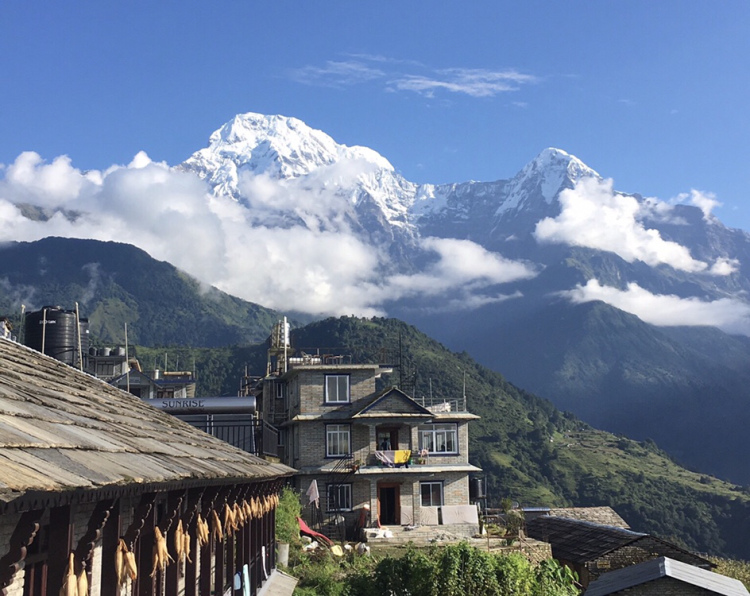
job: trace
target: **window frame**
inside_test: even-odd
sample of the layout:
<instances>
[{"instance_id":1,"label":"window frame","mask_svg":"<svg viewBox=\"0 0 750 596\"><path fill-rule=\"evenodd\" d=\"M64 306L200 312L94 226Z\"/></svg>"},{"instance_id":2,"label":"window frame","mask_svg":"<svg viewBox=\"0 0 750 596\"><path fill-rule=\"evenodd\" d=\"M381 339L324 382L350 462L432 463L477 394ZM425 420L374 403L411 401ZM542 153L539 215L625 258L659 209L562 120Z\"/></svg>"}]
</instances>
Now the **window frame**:
<instances>
[{"instance_id":1,"label":"window frame","mask_svg":"<svg viewBox=\"0 0 750 596\"><path fill-rule=\"evenodd\" d=\"M433 456L450 455L459 455L458 423L429 423L418 426L418 442L420 451L427 449L428 454ZM443 443L446 447L444 450L436 450L435 447L438 443L437 437L443 435ZM449 437L452 433L453 439L453 450L448 450L447 447L450 442ZM430 443L432 448L427 447L428 441L425 440L425 435L430 436ZM449 428L434 428L436 427L451 427Z\"/></svg>"},{"instance_id":2,"label":"window frame","mask_svg":"<svg viewBox=\"0 0 750 596\"><path fill-rule=\"evenodd\" d=\"M325 448L326 458L335 458L337 459L351 457L352 452L351 445L351 424L325 424ZM339 437L339 445L340 443L340 439L344 434L346 437L346 452L342 454L340 448L337 453L332 453L332 438L334 435Z\"/></svg>"},{"instance_id":3,"label":"window frame","mask_svg":"<svg viewBox=\"0 0 750 596\"><path fill-rule=\"evenodd\" d=\"M353 506L352 494L352 483L335 483L326 485L326 512L332 512L351 511ZM332 508L332 492L335 490L343 491L343 506L340 505L338 508ZM338 497L342 496L341 491Z\"/></svg>"},{"instance_id":4,"label":"window frame","mask_svg":"<svg viewBox=\"0 0 750 596\"><path fill-rule=\"evenodd\" d=\"M324 403L328 405L337 405L351 403L351 383L350 374L325 374L324 379ZM345 399L339 399L339 391L338 382L336 382L336 399L332 399L329 390L329 380L338 379L346 379Z\"/></svg>"},{"instance_id":5,"label":"window frame","mask_svg":"<svg viewBox=\"0 0 750 596\"><path fill-rule=\"evenodd\" d=\"M442 507L445 502L444 481L420 481L420 505L423 507L433 506ZM437 485L439 488L439 492L440 502L437 504L432 503L432 496L433 498L432 487ZM430 486L430 504L425 504L424 500L424 496L423 487L427 487L425 486Z\"/></svg>"}]
</instances>

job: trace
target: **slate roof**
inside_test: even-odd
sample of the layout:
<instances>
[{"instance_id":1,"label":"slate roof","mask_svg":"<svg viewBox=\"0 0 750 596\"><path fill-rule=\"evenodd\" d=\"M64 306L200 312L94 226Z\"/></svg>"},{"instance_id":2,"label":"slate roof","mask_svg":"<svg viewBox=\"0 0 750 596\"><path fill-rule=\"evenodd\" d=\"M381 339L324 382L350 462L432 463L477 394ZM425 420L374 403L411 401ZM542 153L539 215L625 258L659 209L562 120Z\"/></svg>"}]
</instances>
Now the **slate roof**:
<instances>
[{"instance_id":1,"label":"slate roof","mask_svg":"<svg viewBox=\"0 0 750 596\"><path fill-rule=\"evenodd\" d=\"M555 558L573 563L584 564L599 558L617 549L648 539L662 544L666 550L678 556L685 555L703 566L712 566L710 562L692 553L658 538L619 527L603 525L587 521L548 516L542 516L528 522L526 528L527 535L532 538L550 543L552 547L552 553Z\"/></svg>"},{"instance_id":2,"label":"slate roof","mask_svg":"<svg viewBox=\"0 0 750 596\"><path fill-rule=\"evenodd\" d=\"M583 507L561 508L549 508L548 515L555 517L560 517L588 521L599 524L629 529L630 527L625 520L614 511L611 507L605 506L598 507Z\"/></svg>"},{"instance_id":3,"label":"slate roof","mask_svg":"<svg viewBox=\"0 0 750 596\"><path fill-rule=\"evenodd\" d=\"M429 419L434 418L434 414L426 408L420 405L405 393L399 389L394 387L389 387L375 394L371 397L365 400L359 409L351 418L380 418L384 416L391 417L405 417L423 419Z\"/></svg>"},{"instance_id":4,"label":"slate roof","mask_svg":"<svg viewBox=\"0 0 750 596\"><path fill-rule=\"evenodd\" d=\"M660 557L639 564L606 573L591 583L585 592L585 596L606 596L653 581L668 577L707 590L712 593L727 596L748 596L749 592L740 581L666 557Z\"/></svg>"},{"instance_id":5,"label":"slate roof","mask_svg":"<svg viewBox=\"0 0 750 596\"><path fill-rule=\"evenodd\" d=\"M22 509L23 503L44 493L56 492L65 495L95 490L111 490L140 484L181 486L226 484L230 481L244 482L289 476L295 471L281 464L272 463L242 451L144 403L138 398L40 353L8 340L0 339L0 511L12 504Z\"/></svg>"}]
</instances>

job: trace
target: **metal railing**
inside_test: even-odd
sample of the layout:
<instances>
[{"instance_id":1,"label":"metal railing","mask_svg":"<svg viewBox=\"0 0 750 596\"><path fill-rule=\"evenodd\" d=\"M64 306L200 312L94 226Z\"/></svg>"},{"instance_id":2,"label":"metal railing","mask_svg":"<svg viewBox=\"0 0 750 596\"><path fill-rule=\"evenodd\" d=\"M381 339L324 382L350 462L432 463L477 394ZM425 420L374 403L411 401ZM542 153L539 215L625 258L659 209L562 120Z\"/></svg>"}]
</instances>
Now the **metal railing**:
<instances>
[{"instance_id":1,"label":"metal railing","mask_svg":"<svg viewBox=\"0 0 750 596\"><path fill-rule=\"evenodd\" d=\"M467 401L466 396L450 399L433 396L423 396L421 397L414 397L414 400L420 405L436 413L443 412L467 412Z\"/></svg>"},{"instance_id":2,"label":"metal railing","mask_svg":"<svg viewBox=\"0 0 750 596\"><path fill-rule=\"evenodd\" d=\"M256 455L278 456L278 448L279 430L264 421L249 417L245 419L241 416L236 420L225 420L213 415L178 415L177 417L192 425L192 426L247 452Z\"/></svg>"}]
</instances>

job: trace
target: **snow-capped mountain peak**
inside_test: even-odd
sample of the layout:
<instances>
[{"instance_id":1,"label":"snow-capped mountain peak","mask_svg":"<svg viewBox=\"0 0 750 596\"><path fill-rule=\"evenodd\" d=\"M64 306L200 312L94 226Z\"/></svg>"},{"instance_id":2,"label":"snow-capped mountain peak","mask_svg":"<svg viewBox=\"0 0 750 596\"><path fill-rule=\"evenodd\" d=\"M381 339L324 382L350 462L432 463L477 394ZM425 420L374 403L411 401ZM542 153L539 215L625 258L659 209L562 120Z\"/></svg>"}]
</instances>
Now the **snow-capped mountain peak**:
<instances>
[{"instance_id":1,"label":"snow-capped mountain peak","mask_svg":"<svg viewBox=\"0 0 750 596\"><path fill-rule=\"evenodd\" d=\"M507 198L498 210L498 214L513 209L518 209L531 206L526 204L531 198L538 197L540 193L542 198L547 205L552 204L561 189L572 184L584 177L602 178L596 171L590 168L577 158L560 149L550 147L545 149L523 168L510 182Z\"/></svg>"},{"instance_id":2,"label":"snow-capped mountain peak","mask_svg":"<svg viewBox=\"0 0 750 596\"><path fill-rule=\"evenodd\" d=\"M239 173L264 174L276 179L291 179L307 175L323 167L347 161L361 162L371 169L393 171L393 166L383 157L369 148L356 146L350 147L336 143L330 136L319 130L315 130L300 120L279 115L268 116L255 113L245 113L236 116L213 133L209 139L209 146L196 152L181 165L182 169L192 170L209 183L216 194L239 198Z\"/></svg>"}]
</instances>

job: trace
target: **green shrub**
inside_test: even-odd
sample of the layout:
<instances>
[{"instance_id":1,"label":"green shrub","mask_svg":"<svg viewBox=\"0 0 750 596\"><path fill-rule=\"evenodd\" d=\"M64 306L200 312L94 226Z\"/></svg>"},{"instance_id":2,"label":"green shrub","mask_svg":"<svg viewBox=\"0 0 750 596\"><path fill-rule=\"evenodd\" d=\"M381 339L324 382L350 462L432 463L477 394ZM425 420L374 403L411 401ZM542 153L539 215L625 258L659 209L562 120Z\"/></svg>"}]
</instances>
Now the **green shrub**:
<instances>
[{"instance_id":1,"label":"green shrub","mask_svg":"<svg viewBox=\"0 0 750 596\"><path fill-rule=\"evenodd\" d=\"M277 542L293 544L295 545L300 542L299 535L299 527L297 519L301 513L301 505L298 494L291 487L285 486L282 490L279 496L279 503L276 509L275 516L275 529Z\"/></svg>"}]
</instances>

